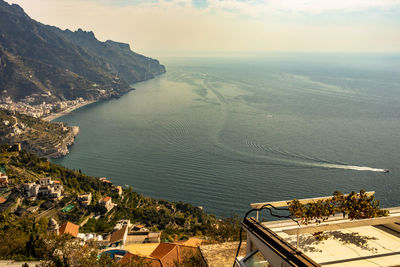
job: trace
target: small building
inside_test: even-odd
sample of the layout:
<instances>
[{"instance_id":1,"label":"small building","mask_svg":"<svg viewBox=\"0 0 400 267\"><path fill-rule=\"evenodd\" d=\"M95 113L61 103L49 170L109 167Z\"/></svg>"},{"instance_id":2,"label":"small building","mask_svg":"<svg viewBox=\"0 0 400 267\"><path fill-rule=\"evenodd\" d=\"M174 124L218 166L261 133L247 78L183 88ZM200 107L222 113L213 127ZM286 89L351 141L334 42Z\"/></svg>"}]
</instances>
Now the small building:
<instances>
[{"instance_id":1,"label":"small building","mask_svg":"<svg viewBox=\"0 0 400 267\"><path fill-rule=\"evenodd\" d=\"M109 196L107 196L99 200L99 204L103 206L107 209L107 212L111 210L114 206L114 204L112 202L112 198Z\"/></svg>"},{"instance_id":2,"label":"small building","mask_svg":"<svg viewBox=\"0 0 400 267\"><path fill-rule=\"evenodd\" d=\"M78 201L82 206L86 207L90 205L92 200L92 195L90 192L87 194L78 195Z\"/></svg>"},{"instance_id":3,"label":"small building","mask_svg":"<svg viewBox=\"0 0 400 267\"><path fill-rule=\"evenodd\" d=\"M0 187L7 187L9 181L8 180L8 176L6 174L2 173L0 173Z\"/></svg>"},{"instance_id":4,"label":"small building","mask_svg":"<svg viewBox=\"0 0 400 267\"><path fill-rule=\"evenodd\" d=\"M49 185L53 183L51 179L51 177L46 177L44 178L40 178L39 181L40 186L44 187Z\"/></svg>"},{"instance_id":5,"label":"small building","mask_svg":"<svg viewBox=\"0 0 400 267\"><path fill-rule=\"evenodd\" d=\"M65 222L59 229L59 235L68 234L69 234L74 237L78 237L79 229L79 225L76 225L70 222Z\"/></svg>"},{"instance_id":6,"label":"small building","mask_svg":"<svg viewBox=\"0 0 400 267\"><path fill-rule=\"evenodd\" d=\"M125 244L127 237L128 231L128 227L126 224L125 226L118 230L112 233L110 237L110 246L117 247L123 247Z\"/></svg>"},{"instance_id":7,"label":"small building","mask_svg":"<svg viewBox=\"0 0 400 267\"><path fill-rule=\"evenodd\" d=\"M118 221L117 222L114 228L115 229L120 229L125 226L128 226L128 230L132 228L132 224L131 224L129 219L122 219Z\"/></svg>"},{"instance_id":8,"label":"small building","mask_svg":"<svg viewBox=\"0 0 400 267\"><path fill-rule=\"evenodd\" d=\"M39 186L38 196L41 196L50 198L54 200L55 200L59 199L62 195L63 189L64 191L63 186L60 181L52 181L50 176L45 178L40 178L39 181L40 188Z\"/></svg>"},{"instance_id":9,"label":"small building","mask_svg":"<svg viewBox=\"0 0 400 267\"><path fill-rule=\"evenodd\" d=\"M150 243L160 243L161 232L148 232L137 231L133 232L130 232L128 235L127 240L127 244L131 244Z\"/></svg>"},{"instance_id":10,"label":"small building","mask_svg":"<svg viewBox=\"0 0 400 267\"><path fill-rule=\"evenodd\" d=\"M115 186L113 190L113 191L117 192L119 196L122 196L123 192L123 190L121 186Z\"/></svg>"},{"instance_id":11,"label":"small building","mask_svg":"<svg viewBox=\"0 0 400 267\"><path fill-rule=\"evenodd\" d=\"M59 190L62 191L64 190L63 186L61 182L57 180L54 180L52 186L53 184L52 188L53 186L54 190L58 190L57 191Z\"/></svg>"},{"instance_id":12,"label":"small building","mask_svg":"<svg viewBox=\"0 0 400 267\"><path fill-rule=\"evenodd\" d=\"M33 198L33 200L35 200L39 192L40 185L39 184L31 183L24 183L23 185L24 193L27 198Z\"/></svg>"},{"instance_id":13,"label":"small building","mask_svg":"<svg viewBox=\"0 0 400 267\"><path fill-rule=\"evenodd\" d=\"M200 267L207 266L202 257L201 258L201 253L198 247L189 247L175 244L167 243L160 243L151 254L147 256L137 255L131 253L127 253L120 261L121 264L128 264L143 263L147 266L157 267L168 266L181 266L178 264L184 264L186 259L192 257L196 257L200 260L197 263L196 267Z\"/></svg>"},{"instance_id":14,"label":"small building","mask_svg":"<svg viewBox=\"0 0 400 267\"><path fill-rule=\"evenodd\" d=\"M107 183L112 184L111 180L110 182L106 177L102 177L98 179L100 180L100 181L104 183Z\"/></svg>"},{"instance_id":15,"label":"small building","mask_svg":"<svg viewBox=\"0 0 400 267\"><path fill-rule=\"evenodd\" d=\"M103 237L102 235L98 235L95 233L78 233L78 238L79 238L84 241L86 242L87 241L101 241L99 242L103 241Z\"/></svg>"}]
</instances>

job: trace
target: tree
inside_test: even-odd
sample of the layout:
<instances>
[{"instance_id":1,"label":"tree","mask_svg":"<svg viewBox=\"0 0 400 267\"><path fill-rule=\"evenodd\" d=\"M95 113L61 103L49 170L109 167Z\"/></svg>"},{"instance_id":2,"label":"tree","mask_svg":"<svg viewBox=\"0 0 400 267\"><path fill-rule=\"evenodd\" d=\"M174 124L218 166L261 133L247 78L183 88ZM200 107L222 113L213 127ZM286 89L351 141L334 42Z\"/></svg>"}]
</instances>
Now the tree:
<instances>
[{"instance_id":1,"label":"tree","mask_svg":"<svg viewBox=\"0 0 400 267\"><path fill-rule=\"evenodd\" d=\"M46 252L42 261L40 265L42 267L69 267L75 266L86 267L97 266L97 258L98 252L94 245L81 245L78 240L69 235L55 236L57 235L49 235L46 239Z\"/></svg>"},{"instance_id":2,"label":"tree","mask_svg":"<svg viewBox=\"0 0 400 267\"><path fill-rule=\"evenodd\" d=\"M342 213L344 218L347 216L350 220L388 216L388 210L379 209L379 201L376 200L373 195L369 196L366 194L365 190L360 190L359 194L352 192L346 196L339 191L335 191L332 198L317 201L306 204L302 204L297 200L290 201L288 207L291 214L300 219L300 223L306 224L313 223L320 223L327 220L328 218L336 213ZM323 232L315 232L313 234L317 240L322 240L327 238L323 236Z\"/></svg>"},{"instance_id":3,"label":"tree","mask_svg":"<svg viewBox=\"0 0 400 267\"><path fill-rule=\"evenodd\" d=\"M304 224L308 224L312 222L320 223L328 219L328 217L337 213L342 213L343 217L348 216L348 218L352 220L356 219L380 217L388 215L388 211L379 208L379 201L376 200L373 195L369 196L366 194L365 190L360 190L359 195L353 191L348 196L344 196L341 192L337 191L334 192L333 197L325 200L320 200L306 204L302 204L297 200L290 201L288 207L291 214L300 219L300 222Z\"/></svg>"}]
</instances>

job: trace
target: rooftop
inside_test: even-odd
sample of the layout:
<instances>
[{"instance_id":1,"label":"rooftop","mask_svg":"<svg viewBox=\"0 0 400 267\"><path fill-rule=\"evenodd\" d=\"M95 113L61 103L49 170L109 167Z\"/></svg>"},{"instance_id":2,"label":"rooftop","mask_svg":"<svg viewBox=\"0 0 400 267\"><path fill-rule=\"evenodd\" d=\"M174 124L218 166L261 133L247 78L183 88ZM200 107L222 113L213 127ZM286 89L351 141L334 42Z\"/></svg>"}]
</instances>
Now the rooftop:
<instances>
[{"instance_id":1,"label":"rooftop","mask_svg":"<svg viewBox=\"0 0 400 267\"><path fill-rule=\"evenodd\" d=\"M105 197L100 200L103 202L107 202L112 198L108 196Z\"/></svg>"},{"instance_id":2,"label":"rooftop","mask_svg":"<svg viewBox=\"0 0 400 267\"><path fill-rule=\"evenodd\" d=\"M156 248L151 254L150 256L154 258L161 259L167 255L170 252L174 249L175 249L176 245L175 244L167 243L160 243Z\"/></svg>"},{"instance_id":3,"label":"rooftop","mask_svg":"<svg viewBox=\"0 0 400 267\"><path fill-rule=\"evenodd\" d=\"M363 225L363 223L373 223L374 220L370 219L351 221L347 219L337 219L332 222L328 222L317 225L309 225L305 227L300 227L294 222L290 220L280 221L279 223L273 222L261 224L275 232L287 242L321 265L340 266L353 266L357 265L370 266L391 266L395 263L400 265L400 225L397 223L370 225ZM324 229L328 229L323 233L325 240L317 241L313 233ZM400 209L392 211L390 217L395 217L400 223ZM299 231L299 239L297 242L297 231Z\"/></svg>"},{"instance_id":4,"label":"rooftop","mask_svg":"<svg viewBox=\"0 0 400 267\"><path fill-rule=\"evenodd\" d=\"M123 240L125 235L126 235L128 230L128 226L126 225L120 229L112 233L110 239L110 243L113 243L118 242Z\"/></svg>"},{"instance_id":5,"label":"rooftop","mask_svg":"<svg viewBox=\"0 0 400 267\"><path fill-rule=\"evenodd\" d=\"M400 265L400 207L386 209L390 212L388 216L382 217L352 220L344 218L342 214L337 214L331 217L326 221L318 224L314 223L305 225L299 224L293 220L285 220L261 222L254 218L245 219L242 226L250 236L250 250L254 254L248 253L247 257L263 257L272 264L274 260L289 262L294 266L389 266ZM281 202L273 202L273 206L286 206ZM317 199L305 199L303 203L315 201ZM315 233L322 232L321 238L317 239ZM252 207L258 207L263 203L254 203Z\"/></svg>"},{"instance_id":6,"label":"rooftop","mask_svg":"<svg viewBox=\"0 0 400 267\"><path fill-rule=\"evenodd\" d=\"M73 236L73 237L77 237L78 235L79 229L79 225L76 225L70 222L65 222L59 229L59 235L65 234L69 234Z\"/></svg>"},{"instance_id":7,"label":"rooftop","mask_svg":"<svg viewBox=\"0 0 400 267\"><path fill-rule=\"evenodd\" d=\"M135 254L141 256L150 256L150 255L156 248L159 244L160 243L137 243L135 244L131 244L125 245L124 249L130 252L130 253Z\"/></svg>"}]
</instances>

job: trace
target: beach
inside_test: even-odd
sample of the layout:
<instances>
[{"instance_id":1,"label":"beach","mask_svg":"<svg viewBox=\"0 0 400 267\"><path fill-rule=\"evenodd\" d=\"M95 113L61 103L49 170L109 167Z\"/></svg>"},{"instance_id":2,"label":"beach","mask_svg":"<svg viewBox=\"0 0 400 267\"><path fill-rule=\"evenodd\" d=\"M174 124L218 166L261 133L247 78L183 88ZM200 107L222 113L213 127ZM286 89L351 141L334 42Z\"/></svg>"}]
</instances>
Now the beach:
<instances>
[{"instance_id":1,"label":"beach","mask_svg":"<svg viewBox=\"0 0 400 267\"><path fill-rule=\"evenodd\" d=\"M97 100L88 100L75 105L71 106L59 112L53 113L48 116L41 118L46 121L51 121L62 116L66 115L75 110L87 105L97 102Z\"/></svg>"}]
</instances>

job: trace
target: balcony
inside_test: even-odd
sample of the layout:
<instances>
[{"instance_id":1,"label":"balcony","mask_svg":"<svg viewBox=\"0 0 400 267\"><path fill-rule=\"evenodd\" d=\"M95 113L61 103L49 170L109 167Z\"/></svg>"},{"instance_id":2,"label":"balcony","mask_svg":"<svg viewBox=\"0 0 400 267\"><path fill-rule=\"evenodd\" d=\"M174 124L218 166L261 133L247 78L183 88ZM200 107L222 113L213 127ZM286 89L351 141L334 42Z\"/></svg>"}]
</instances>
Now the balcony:
<instances>
[{"instance_id":1,"label":"balcony","mask_svg":"<svg viewBox=\"0 0 400 267\"><path fill-rule=\"evenodd\" d=\"M284 220L260 222L258 212L256 218L245 218L242 224L243 229L247 234L246 256L236 259L235 266L239 267L248 266L255 266L260 267L267 266L278 267L296 266L400 266L400 207L395 208L389 208L389 215L385 217L352 220L344 218L342 214L337 214L331 217L326 221L318 224L314 223L306 225L299 224L294 220ZM287 206L287 201L260 203L250 204L254 208L258 208L267 204L277 207ZM298 200L304 204L329 197ZM322 239L317 239L314 233L323 232ZM371 195L375 192L367 192Z\"/></svg>"}]
</instances>

